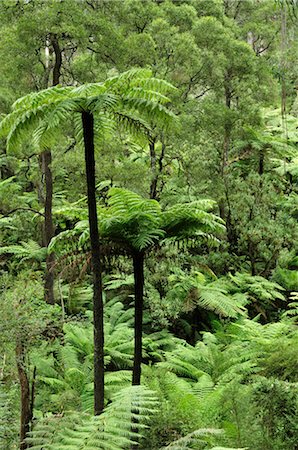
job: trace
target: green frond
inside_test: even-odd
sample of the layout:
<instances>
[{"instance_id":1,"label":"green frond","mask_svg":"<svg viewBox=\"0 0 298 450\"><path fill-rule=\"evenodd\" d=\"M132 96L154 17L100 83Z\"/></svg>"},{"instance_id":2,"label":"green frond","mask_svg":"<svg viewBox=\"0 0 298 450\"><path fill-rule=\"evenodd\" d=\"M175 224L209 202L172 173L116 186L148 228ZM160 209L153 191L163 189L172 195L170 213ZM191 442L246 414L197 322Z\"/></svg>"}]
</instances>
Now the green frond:
<instances>
[{"instance_id":1,"label":"green frond","mask_svg":"<svg viewBox=\"0 0 298 450\"><path fill-rule=\"evenodd\" d=\"M113 111L115 107L119 104L119 97L111 93L107 92L103 92L103 93L96 95L97 96L88 97L86 101L86 110L90 111L90 112L94 113L97 111L102 111L104 112L109 111Z\"/></svg>"},{"instance_id":2,"label":"green frond","mask_svg":"<svg viewBox=\"0 0 298 450\"><path fill-rule=\"evenodd\" d=\"M12 245L8 246L0 247L0 255L7 254L15 255L13 256L22 261L31 260L35 260L40 262L44 261L47 253L47 249L45 247L41 247L37 242L31 240L27 242L21 242L20 245Z\"/></svg>"},{"instance_id":3,"label":"green frond","mask_svg":"<svg viewBox=\"0 0 298 450\"><path fill-rule=\"evenodd\" d=\"M175 355L167 354L167 361L162 362L158 363L158 366L172 372L181 377L189 379L195 381L199 381L200 377L206 375L205 372L199 369L192 364L174 356Z\"/></svg>"},{"instance_id":4,"label":"green frond","mask_svg":"<svg viewBox=\"0 0 298 450\"><path fill-rule=\"evenodd\" d=\"M284 312L283 315L284 318L289 317L294 318L292 319L297 320L298 316L298 292L291 292L289 299L290 299L290 303L288 303L287 307L288 307L287 311Z\"/></svg>"},{"instance_id":5,"label":"green frond","mask_svg":"<svg viewBox=\"0 0 298 450\"><path fill-rule=\"evenodd\" d=\"M37 93L29 94L18 100L16 102L13 106L13 111L2 120L0 124L0 135L4 136L8 135L8 142L10 142L12 146L24 139L34 128L38 126L40 121L46 116L47 116L64 101L70 101L71 93L71 88L69 87L63 88L58 86L41 91Z\"/></svg>"},{"instance_id":6,"label":"green frond","mask_svg":"<svg viewBox=\"0 0 298 450\"><path fill-rule=\"evenodd\" d=\"M227 288L223 286L217 281L208 282L205 276L199 272L194 272L191 274L186 274L181 271L173 274L169 279L170 284L167 296L170 302L180 302L181 309L185 311L191 311L198 307L207 310L212 311L222 317L226 317L235 318L245 314L246 311L245 306L247 302L247 299L245 295L234 295L229 292Z\"/></svg>"},{"instance_id":7,"label":"green frond","mask_svg":"<svg viewBox=\"0 0 298 450\"><path fill-rule=\"evenodd\" d=\"M110 280L109 281L105 283L105 289L111 290L118 289L122 287L131 286L133 286L134 282L134 278L133 275L124 276L112 275Z\"/></svg>"},{"instance_id":8,"label":"green frond","mask_svg":"<svg viewBox=\"0 0 298 450\"><path fill-rule=\"evenodd\" d=\"M55 143L58 139L60 135L58 132L60 124L65 121L69 119L75 112L80 112L81 108L81 103L79 99L71 99L71 98L59 102L55 108L50 111L46 115L46 119L41 122L39 126L36 127L33 133L33 139L32 141L35 146L40 148L41 150L49 147L51 143ZM27 122L25 125L28 126Z\"/></svg>"},{"instance_id":9,"label":"green frond","mask_svg":"<svg viewBox=\"0 0 298 450\"><path fill-rule=\"evenodd\" d=\"M276 299L284 300L285 298L282 292L284 289L283 287L276 283L266 279L260 276L251 276L250 274L242 273L237 272L235 275L229 275L229 277L232 282L231 289L235 291L245 292L255 301L273 301Z\"/></svg>"},{"instance_id":10,"label":"green frond","mask_svg":"<svg viewBox=\"0 0 298 450\"><path fill-rule=\"evenodd\" d=\"M140 79L150 79L152 76L152 72L150 69L142 68L134 68L129 70L112 77L105 81L105 85L109 87L112 91L117 92L121 91L122 93L124 88L135 82L138 83Z\"/></svg>"},{"instance_id":11,"label":"green frond","mask_svg":"<svg viewBox=\"0 0 298 450\"><path fill-rule=\"evenodd\" d=\"M127 190L118 188L110 188L108 195L108 206L107 215L100 217L100 228L102 236L111 237L115 239L119 239L127 242L132 247L139 250L145 249L157 242L164 233L159 226L160 218L160 205L154 200L144 199L137 194Z\"/></svg>"},{"instance_id":12,"label":"green frond","mask_svg":"<svg viewBox=\"0 0 298 450\"><path fill-rule=\"evenodd\" d=\"M130 88L129 93L128 91L129 98L143 98L148 101L155 102L157 102L161 104L165 104L170 102L170 99L159 91L152 90L152 89L144 88L140 82L138 86Z\"/></svg>"},{"instance_id":13,"label":"green frond","mask_svg":"<svg viewBox=\"0 0 298 450\"><path fill-rule=\"evenodd\" d=\"M196 232L198 237L200 236L199 232L211 235L214 233L221 233L225 230L224 223L221 218L209 212L210 209L214 207L214 202L210 200L204 200L183 204L178 204L171 207L164 211L162 215L163 227L170 238L173 237L176 239L184 239L188 237L192 237Z\"/></svg>"},{"instance_id":14,"label":"green frond","mask_svg":"<svg viewBox=\"0 0 298 450\"><path fill-rule=\"evenodd\" d=\"M187 450L191 448L195 444L202 444L205 446L208 442L208 437L213 436L220 436L223 432L222 430L214 429L200 429L194 431L183 437L173 442L167 446L162 448L161 450Z\"/></svg>"},{"instance_id":15,"label":"green frond","mask_svg":"<svg viewBox=\"0 0 298 450\"><path fill-rule=\"evenodd\" d=\"M245 310L243 304L239 303L235 297L227 295L228 293L210 285L205 287L203 286L199 288L198 296L197 305L204 309L209 310L214 312L220 316L225 317L235 318L239 316L244 314Z\"/></svg>"},{"instance_id":16,"label":"green frond","mask_svg":"<svg viewBox=\"0 0 298 450\"><path fill-rule=\"evenodd\" d=\"M215 446L217 447L213 447L209 450L248 450L246 446L246 448L229 448L231 447L227 448L229 447Z\"/></svg>"},{"instance_id":17,"label":"green frond","mask_svg":"<svg viewBox=\"0 0 298 450\"><path fill-rule=\"evenodd\" d=\"M14 415L14 410L11 395L12 390L10 391L6 388L5 384L0 380L0 446L4 449L8 448L9 444L17 433L16 425Z\"/></svg>"},{"instance_id":18,"label":"green frond","mask_svg":"<svg viewBox=\"0 0 298 450\"><path fill-rule=\"evenodd\" d=\"M76 351L80 355L88 355L93 354L92 328L90 327L87 328L69 323L64 324L65 342L74 347Z\"/></svg>"},{"instance_id":19,"label":"green frond","mask_svg":"<svg viewBox=\"0 0 298 450\"><path fill-rule=\"evenodd\" d=\"M153 120L152 121L161 125L166 125L170 123L175 117L173 113L164 106L157 101L151 101L144 98L130 97L126 97L122 99L124 110L126 109L138 112L144 118L149 121Z\"/></svg>"},{"instance_id":20,"label":"green frond","mask_svg":"<svg viewBox=\"0 0 298 450\"><path fill-rule=\"evenodd\" d=\"M23 141L27 140L34 131L40 125L44 115L49 113L49 110L53 110L53 106L44 105L39 107L36 109L29 110L20 114L22 115L17 114L14 120L9 128L7 136L7 146L8 150L12 150L17 147L20 146Z\"/></svg>"},{"instance_id":21,"label":"green frond","mask_svg":"<svg viewBox=\"0 0 298 450\"><path fill-rule=\"evenodd\" d=\"M141 438L146 428L146 423L150 417L156 410L158 403L155 393L147 388L140 386L133 386L121 390L114 396L111 404L107 407L102 415L94 417L77 413L68 415L64 417L54 417L42 420L37 423L32 432L30 432L27 441L34 450L65 450L82 448L92 450L102 449L113 450L119 450L128 449Z\"/></svg>"},{"instance_id":22,"label":"green frond","mask_svg":"<svg viewBox=\"0 0 298 450\"><path fill-rule=\"evenodd\" d=\"M169 84L161 80L153 79L150 71L141 69L135 69L122 74L102 83L91 83L77 87L65 87L57 86L35 93L30 94L16 101L13 107L13 111L2 120L0 126L0 136L8 136L8 146L13 149L33 134L33 143L40 151L54 143L57 138L57 131L62 122L74 116L75 131L78 138L78 143L82 143L82 130L76 115L84 111L90 111L95 117L95 139L103 136L105 132L114 130L115 122L128 132L136 136L142 134L147 136L151 129L149 125L151 121L162 125L168 123L174 116L163 104L168 103L168 98L163 94L171 88Z\"/></svg>"},{"instance_id":23,"label":"green frond","mask_svg":"<svg viewBox=\"0 0 298 450\"><path fill-rule=\"evenodd\" d=\"M196 395L199 399L202 399L213 391L215 388L214 382L212 380L211 376L207 374L203 374L199 379L192 387L192 390Z\"/></svg>"},{"instance_id":24,"label":"green frond","mask_svg":"<svg viewBox=\"0 0 298 450\"><path fill-rule=\"evenodd\" d=\"M84 97L86 98L93 97L104 94L106 92L107 88L104 83L87 83L80 86L76 87L72 89L72 93L80 97Z\"/></svg>"},{"instance_id":25,"label":"green frond","mask_svg":"<svg viewBox=\"0 0 298 450\"><path fill-rule=\"evenodd\" d=\"M166 93L175 91L176 89L173 85L166 81L165 80L156 78L151 76L147 77L139 77L135 79L131 80L130 85L133 89L136 87L145 90L153 92L158 92L164 94Z\"/></svg>"},{"instance_id":26,"label":"green frond","mask_svg":"<svg viewBox=\"0 0 298 450\"><path fill-rule=\"evenodd\" d=\"M113 116L119 127L126 132L128 132L134 136L134 137L138 137L147 136L151 130L150 125L144 120L135 114L134 114L126 109L124 110L114 111Z\"/></svg>"},{"instance_id":27,"label":"green frond","mask_svg":"<svg viewBox=\"0 0 298 450\"><path fill-rule=\"evenodd\" d=\"M35 109L39 106L58 102L61 100L63 100L72 93L73 89L71 86L63 87L59 85L57 86L51 87L40 91L31 93L24 96L15 101L12 107L13 111L23 111L31 109Z\"/></svg>"}]
</instances>

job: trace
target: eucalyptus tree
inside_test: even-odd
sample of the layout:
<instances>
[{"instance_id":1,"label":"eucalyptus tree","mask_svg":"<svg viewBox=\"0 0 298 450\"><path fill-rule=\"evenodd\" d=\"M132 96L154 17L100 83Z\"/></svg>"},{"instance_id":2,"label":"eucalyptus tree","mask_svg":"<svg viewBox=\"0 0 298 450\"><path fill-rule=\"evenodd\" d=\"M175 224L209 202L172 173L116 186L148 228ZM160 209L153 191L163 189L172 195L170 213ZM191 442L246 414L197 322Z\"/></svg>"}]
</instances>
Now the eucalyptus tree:
<instances>
[{"instance_id":1,"label":"eucalyptus tree","mask_svg":"<svg viewBox=\"0 0 298 450\"><path fill-rule=\"evenodd\" d=\"M0 54L9 54L11 58L6 58L6 63L3 72L5 82L10 88L11 82L18 88L13 91L13 99L17 98L17 92L21 92L21 95L31 90L38 90L64 83L72 83L70 64L78 46L83 50L82 41L84 41L85 31L82 22L82 6L75 4L69 0L63 2L52 0L45 2L38 0L34 2L29 1L13 2L2 0L0 8L0 18L3 28L2 32L5 37L2 42ZM53 198L53 178L52 167L53 153L49 145L41 152L37 150L39 154L39 163L41 175L36 184L40 204L44 209L44 222L42 228L42 244L46 248L54 234L54 230L52 210ZM54 292L54 277L52 267L54 263L54 254L48 253L46 260L46 268L44 276L44 292L45 300L52 305L55 301ZM70 17L69 13L70 9L72 13Z\"/></svg>"},{"instance_id":2,"label":"eucalyptus tree","mask_svg":"<svg viewBox=\"0 0 298 450\"><path fill-rule=\"evenodd\" d=\"M95 138L100 139L107 132L113 133L118 125L127 132L147 135L150 131L149 120L156 125L168 122L172 115L165 105L170 101L164 94L172 88L170 84L164 81L153 77L150 70L140 70L134 69L100 83L91 83L76 87L54 87L35 93L30 94L16 101L12 108L12 112L4 118L0 125L0 135L8 135L8 150L31 138L31 143L42 151L54 142L60 136L59 129L63 123L73 120L77 137L84 145L90 234L93 280L94 357L94 408L95 414L100 414L104 406L104 340L103 317L102 282L102 272L97 215L95 173Z\"/></svg>"}]
</instances>

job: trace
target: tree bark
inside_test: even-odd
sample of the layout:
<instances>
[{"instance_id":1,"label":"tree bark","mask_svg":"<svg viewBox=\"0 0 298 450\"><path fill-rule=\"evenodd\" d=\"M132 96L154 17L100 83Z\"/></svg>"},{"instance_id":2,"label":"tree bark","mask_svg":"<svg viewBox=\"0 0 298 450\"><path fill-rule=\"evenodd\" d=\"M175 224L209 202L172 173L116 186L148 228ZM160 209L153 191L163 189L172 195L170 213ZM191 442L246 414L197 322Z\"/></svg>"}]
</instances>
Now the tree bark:
<instances>
[{"instance_id":1,"label":"tree bark","mask_svg":"<svg viewBox=\"0 0 298 450\"><path fill-rule=\"evenodd\" d=\"M41 154L41 162L45 185L45 199L44 201L45 213L43 245L47 247L54 235L54 231L52 211L53 195L53 180L51 167L52 157L51 151L48 149ZM55 301L54 294L54 279L53 266L55 258L53 253L46 256L45 284L44 285L44 297L46 302L53 305ZM55 56L55 61L53 69L53 86L59 84L61 74L62 58L62 53L60 48L58 39L56 34L50 34L50 43L53 48Z\"/></svg>"},{"instance_id":2,"label":"tree bark","mask_svg":"<svg viewBox=\"0 0 298 450\"><path fill-rule=\"evenodd\" d=\"M59 84L61 75L62 59L62 52L60 48L58 39L56 34L51 34L50 39L51 44L53 48L55 55L55 62L53 70L53 81L52 85L55 86Z\"/></svg>"},{"instance_id":3,"label":"tree bark","mask_svg":"<svg viewBox=\"0 0 298 450\"><path fill-rule=\"evenodd\" d=\"M151 174L150 193L150 197L151 199L155 199L157 194L157 178L158 180L156 165L156 158L155 145L156 139L152 138L149 143L150 157Z\"/></svg>"},{"instance_id":4,"label":"tree bark","mask_svg":"<svg viewBox=\"0 0 298 450\"><path fill-rule=\"evenodd\" d=\"M134 351L133 374L132 385L140 385L141 375L142 347L142 340L143 318L143 307L144 285L144 256L143 252L135 252L133 255L134 281L135 297L135 307L134 330Z\"/></svg>"},{"instance_id":5,"label":"tree bark","mask_svg":"<svg viewBox=\"0 0 298 450\"><path fill-rule=\"evenodd\" d=\"M21 407L20 430L20 450L25 450L30 446L24 441L27 435L30 430L30 390L29 380L26 369L25 354L25 348L24 344L20 338L17 338L16 349L16 360L21 393Z\"/></svg>"},{"instance_id":6,"label":"tree bark","mask_svg":"<svg viewBox=\"0 0 298 450\"><path fill-rule=\"evenodd\" d=\"M225 119L224 130L223 155L222 153L222 169L221 167L222 176L224 176L226 167L228 163L229 152L230 146L232 126L230 117L229 117ZM232 109L231 108L232 93L230 85L230 76L229 72L228 72L225 77L225 105L228 110Z\"/></svg>"},{"instance_id":7,"label":"tree bark","mask_svg":"<svg viewBox=\"0 0 298 450\"><path fill-rule=\"evenodd\" d=\"M93 309L94 331L94 411L95 415L99 415L103 411L104 405L104 337L102 283L102 271L100 250L96 199L95 174L94 139L94 119L92 114L88 112L83 112L82 117L84 140L86 172L87 191L89 220L93 281Z\"/></svg>"},{"instance_id":8,"label":"tree bark","mask_svg":"<svg viewBox=\"0 0 298 450\"><path fill-rule=\"evenodd\" d=\"M161 192L163 187L163 182L158 189L159 180L162 175L164 163L164 159L166 146L162 139L162 146L161 151L159 157L157 157L155 145L157 140L156 136L149 141L150 159L151 174L150 191L149 195L151 199L159 200Z\"/></svg>"},{"instance_id":9,"label":"tree bark","mask_svg":"<svg viewBox=\"0 0 298 450\"><path fill-rule=\"evenodd\" d=\"M30 416L31 430L33 425L32 423L33 421L34 411L35 393L36 375L37 371L37 367L35 365L33 371L31 386L30 399Z\"/></svg>"},{"instance_id":10,"label":"tree bark","mask_svg":"<svg viewBox=\"0 0 298 450\"><path fill-rule=\"evenodd\" d=\"M45 196L44 205L45 209L44 232L44 240L43 245L47 248L53 236L54 231L53 222L52 212L53 194L53 181L51 168L52 156L50 150L45 150L41 155L42 167L42 171L44 175L45 181ZM54 304L54 275L52 269L54 261L54 256L52 253L46 256L46 265L45 278L44 291L45 301L50 304Z\"/></svg>"}]
</instances>

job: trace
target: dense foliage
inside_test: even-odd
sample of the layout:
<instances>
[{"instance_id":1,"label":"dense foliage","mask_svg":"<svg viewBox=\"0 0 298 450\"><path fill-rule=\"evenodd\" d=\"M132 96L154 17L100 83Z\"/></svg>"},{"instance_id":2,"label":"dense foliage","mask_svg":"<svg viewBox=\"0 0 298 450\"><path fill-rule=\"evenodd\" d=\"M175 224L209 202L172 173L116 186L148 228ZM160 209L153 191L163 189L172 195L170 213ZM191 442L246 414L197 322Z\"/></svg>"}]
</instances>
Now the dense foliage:
<instances>
[{"instance_id":1,"label":"dense foliage","mask_svg":"<svg viewBox=\"0 0 298 450\"><path fill-rule=\"evenodd\" d=\"M298 12L296 0L4 0L0 1L0 115L0 446L3 450L123 449L296 450L298 440L298 246L298 101L297 94ZM92 175L93 155L96 169Z\"/></svg>"}]
</instances>

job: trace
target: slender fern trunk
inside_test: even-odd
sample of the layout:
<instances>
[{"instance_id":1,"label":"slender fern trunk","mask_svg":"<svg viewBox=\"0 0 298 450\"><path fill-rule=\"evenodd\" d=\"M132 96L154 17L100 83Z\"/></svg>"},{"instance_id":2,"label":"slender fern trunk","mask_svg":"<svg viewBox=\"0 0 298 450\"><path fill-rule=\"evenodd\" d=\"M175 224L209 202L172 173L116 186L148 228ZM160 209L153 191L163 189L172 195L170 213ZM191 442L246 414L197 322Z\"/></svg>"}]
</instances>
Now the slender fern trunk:
<instances>
[{"instance_id":1,"label":"slender fern trunk","mask_svg":"<svg viewBox=\"0 0 298 450\"><path fill-rule=\"evenodd\" d=\"M135 297L135 307L134 330L134 353L133 374L132 385L140 385L141 375L142 346L143 313L144 280L144 252L135 252L133 255L134 281Z\"/></svg>"},{"instance_id":2,"label":"slender fern trunk","mask_svg":"<svg viewBox=\"0 0 298 450\"><path fill-rule=\"evenodd\" d=\"M30 422L31 418L30 407L30 387L29 380L26 368L25 354L25 349L24 344L20 338L17 338L16 347L16 361L17 367L20 386L21 396L21 406L20 429L20 450L25 450L30 446L24 441L27 435L30 430Z\"/></svg>"},{"instance_id":3,"label":"slender fern trunk","mask_svg":"<svg viewBox=\"0 0 298 450\"><path fill-rule=\"evenodd\" d=\"M92 114L88 112L82 112L82 119L84 139L86 172L87 190L89 221L91 249L93 278L93 309L94 331L94 411L95 415L99 415L103 411L104 405L104 340L103 317L102 279L102 271L100 250L98 224L96 201L95 174L94 139L94 119Z\"/></svg>"}]
</instances>

